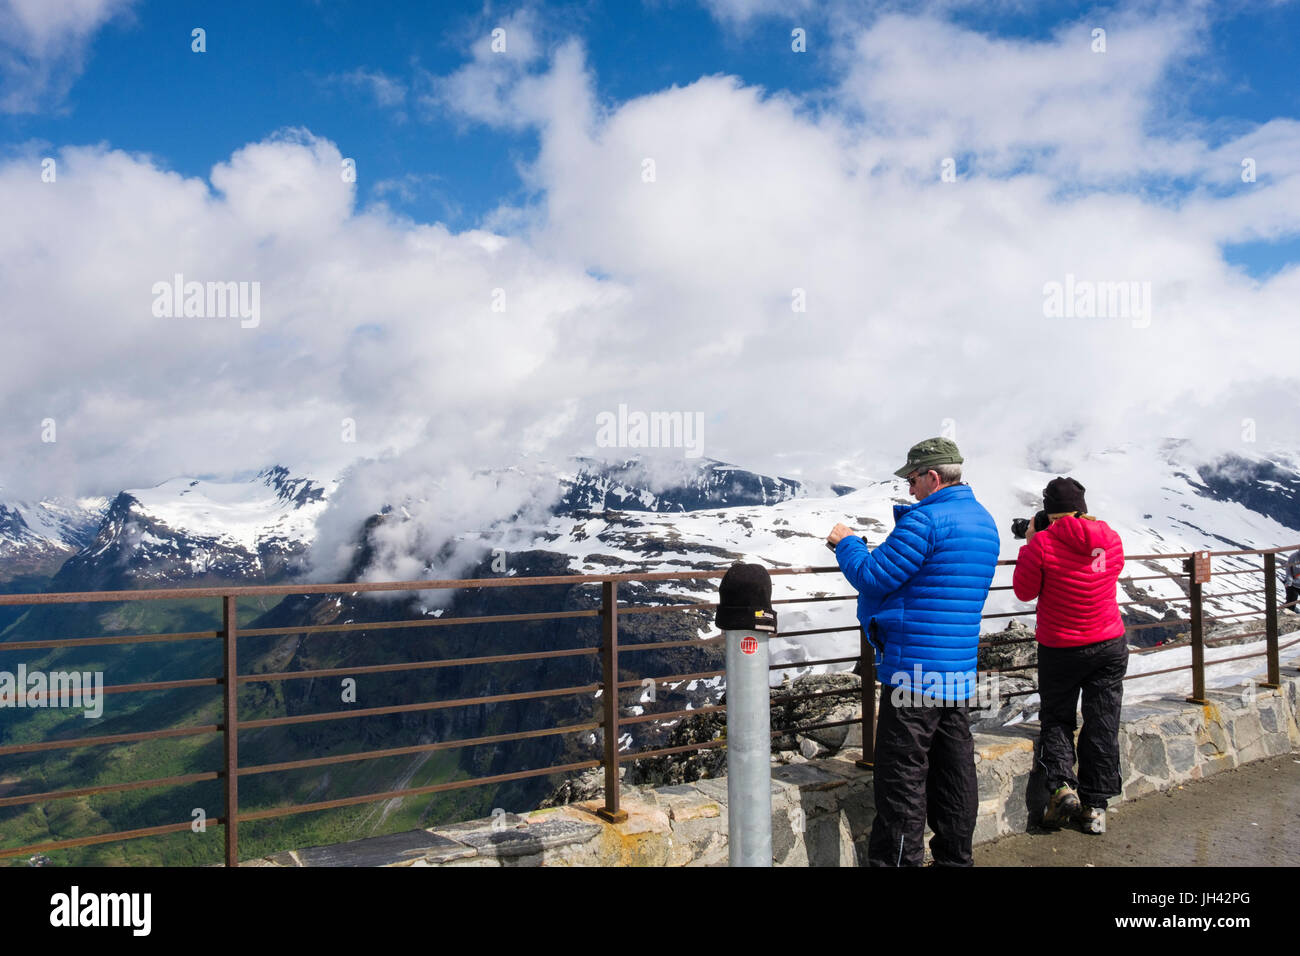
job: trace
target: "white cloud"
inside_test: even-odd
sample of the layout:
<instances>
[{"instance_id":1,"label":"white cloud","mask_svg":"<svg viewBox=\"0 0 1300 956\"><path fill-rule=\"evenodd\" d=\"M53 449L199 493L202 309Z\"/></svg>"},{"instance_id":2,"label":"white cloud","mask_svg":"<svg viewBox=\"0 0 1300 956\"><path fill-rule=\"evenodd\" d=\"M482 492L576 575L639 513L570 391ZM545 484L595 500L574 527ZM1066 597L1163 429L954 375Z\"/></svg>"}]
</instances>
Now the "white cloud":
<instances>
[{"instance_id":1,"label":"white cloud","mask_svg":"<svg viewBox=\"0 0 1300 956\"><path fill-rule=\"evenodd\" d=\"M406 85L381 71L371 71L359 68L344 74L339 74L338 79L343 83L363 90L370 94L380 107L389 108L400 106L405 102L407 91Z\"/></svg>"},{"instance_id":2,"label":"white cloud","mask_svg":"<svg viewBox=\"0 0 1300 956\"><path fill-rule=\"evenodd\" d=\"M525 126L536 114L523 111L516 97L521 80L529 76L542 59L547 20L531 7L521 7L506 17L493 19L486 16L478 19L463 32L462 42L471 58L466 65L446 77L424 73L427 91L420 96L420 101L429 111L443 111L499 126Z\"/></svg>"},{"instance_id":3,"label":"white cloud","mask_svg":"<svg viewBox=\"0 0 1300 956\"><path fill-rule=\"evenodd\" d=\"M108 21L129 12L136 0L0 0L0 113L32 113L50 105L57 106L84 68L89 45L95 33Z\"/></svg>"},{"instance_id":4,"label":"white cloud","mask_svg":"<svg viewBox=\"0 0 1300 956\"><path fill-rule=\"evenodd\" d=\"M757 18L796 15L815 8L814 0L702 0L703 4L716 19L725 24L736 26L744 25Z\"/></svg>"},{"instance_id":5,"label":"white cloud","mask_svg":"<svg viewBox=\"0 0 1300 956\"><path fill-rule=\"evenodd\" d=\"M56 183L41 183L37 155L0 164L0 192L10 227L0 234L0 301L5 302L7 359L14 363L4 383L7 494L27 496L85 484L111 489L153 483L162 475L247 470L275 461L302 467L434 443L454 462L476 431L516 435L553 412L544 400L522 407L518 401L539 366L566 367L555 327L609 296L589 275L547 262L521 243L395 220L381 207L361 212L352 208L354 186L339 177L341 158L334 144L293 131L242 149L212 172L213 186L160 170L147 158L96 148L63 149ZM153 285L178 273L193 281L261 282L261 321L257 328L241 328L237 318L157 318L152 314ZM40 441L41 422L48 417L57 425L57 442ZM506 313L492 312L493 288L507 288ZM355 420L357 442L344 443L344 418Z\"/></svg>"}]
</instances>

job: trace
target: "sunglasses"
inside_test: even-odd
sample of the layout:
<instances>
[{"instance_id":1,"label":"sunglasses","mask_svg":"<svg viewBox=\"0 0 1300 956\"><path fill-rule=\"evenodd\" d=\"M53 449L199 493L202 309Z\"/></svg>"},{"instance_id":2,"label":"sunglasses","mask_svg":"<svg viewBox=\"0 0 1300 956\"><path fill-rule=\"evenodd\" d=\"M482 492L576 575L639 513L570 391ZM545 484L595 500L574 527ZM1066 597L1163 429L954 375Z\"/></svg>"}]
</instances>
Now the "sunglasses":
<instances>
[{"instance_id":1,"label":"sunglasses","mask_svg":"<svg viewBox=\"0 0 1300 956\"><path fill-rule=\"evenodd\" d=\"M928 474L929 470L922 472L916 472L908 476L906 480L910 486L916 483L923 475Z\"/></svg>"}]
</instances>

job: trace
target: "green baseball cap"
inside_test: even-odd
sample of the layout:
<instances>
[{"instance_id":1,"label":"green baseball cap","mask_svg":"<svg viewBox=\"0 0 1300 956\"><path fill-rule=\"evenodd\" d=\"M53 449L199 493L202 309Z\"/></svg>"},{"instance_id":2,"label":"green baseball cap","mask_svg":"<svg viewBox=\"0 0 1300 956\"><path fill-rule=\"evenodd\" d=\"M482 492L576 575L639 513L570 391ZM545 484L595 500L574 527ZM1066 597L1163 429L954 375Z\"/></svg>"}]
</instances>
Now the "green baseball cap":
<instances>
[{"instance_id":1,"label":"green baseball cap","mask_svg":"<svg viewBox=\"0 0 1300 956\"><path fill-rule=\"evenodd\" d=\"M946 438L937 437L924 440L913 445L909 450L906 464L894 472L897 477L904 478L917 469L927 470L941 464L960 464L964 461L955 442Z\"/></svg>"}]
</instances>

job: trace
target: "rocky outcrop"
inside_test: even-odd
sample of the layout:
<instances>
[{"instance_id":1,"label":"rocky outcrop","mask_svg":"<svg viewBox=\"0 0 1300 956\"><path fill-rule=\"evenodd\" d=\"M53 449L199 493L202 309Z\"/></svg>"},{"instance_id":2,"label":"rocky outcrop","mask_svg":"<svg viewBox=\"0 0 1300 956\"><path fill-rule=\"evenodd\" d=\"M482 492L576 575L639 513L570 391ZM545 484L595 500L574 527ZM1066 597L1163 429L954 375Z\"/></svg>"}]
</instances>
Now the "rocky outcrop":
<instances>
[{"instance_id":1,"label":"rocky outcrop","mask_svg":"<svg viewBox=\"0 0 1300 956\"><path fill-rule=\"evenodd\" d=\"M861 747L861 723L857 722L800 733L796 728L840 721L861 721L860 677L852 673L842 673L805 675L770 688L772 729L790 728L790 732L774 736L772 745L774 765L795 764L837 753L847 747ZM622 768L620 780L630 786L673 786L721 776L726 772L726 752L722 746L639 760ZM726 711L715 711L681 719L668 728L664 737L653 744L655 749L723 741L726 731ZM604 794L604 772L598 768L567 779L539 805L549 807L598 798ZM782 700L791 697L804 698L792 701Z\"/></svg>"}]
</instances>

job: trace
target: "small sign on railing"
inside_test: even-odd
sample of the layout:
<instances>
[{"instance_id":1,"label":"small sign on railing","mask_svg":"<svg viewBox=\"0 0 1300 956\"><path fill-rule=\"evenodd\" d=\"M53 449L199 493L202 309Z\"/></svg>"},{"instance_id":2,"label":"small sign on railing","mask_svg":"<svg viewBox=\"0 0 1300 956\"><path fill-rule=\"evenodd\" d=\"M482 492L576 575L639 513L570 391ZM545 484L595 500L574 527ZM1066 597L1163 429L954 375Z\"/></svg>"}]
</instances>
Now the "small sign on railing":
<instances>
[{"instance_id":1,"label":"small sign on railing","mask_svg":"<svg viewBox=\"0 0 1300 956\"><path fill-rule=\"evenodd\" d=\"M1210 583L1211 575L1211 569L1210 552L1206 551L1194 552L1184 563L1184 568L1191 576L1192 583L1205 584Z\"/></svg>"}]
</instances>

